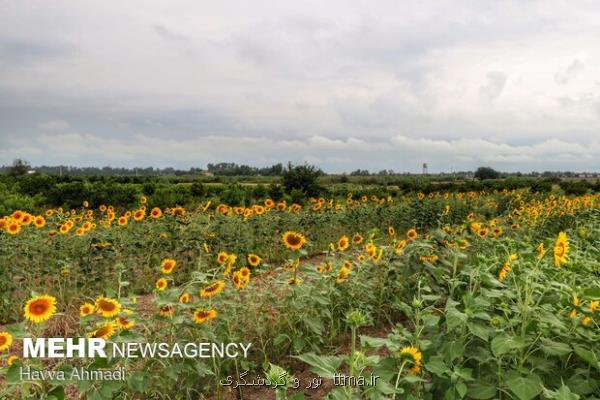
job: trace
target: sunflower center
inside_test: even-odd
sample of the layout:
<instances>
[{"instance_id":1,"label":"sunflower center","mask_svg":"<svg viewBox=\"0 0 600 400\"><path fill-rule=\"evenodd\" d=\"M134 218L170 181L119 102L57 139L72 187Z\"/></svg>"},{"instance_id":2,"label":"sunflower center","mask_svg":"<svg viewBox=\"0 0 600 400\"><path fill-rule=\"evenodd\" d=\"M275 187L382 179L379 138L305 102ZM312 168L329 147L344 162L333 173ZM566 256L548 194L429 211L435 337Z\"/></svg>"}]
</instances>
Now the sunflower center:
<instances>
[{"instance_id":1,"label":"sunflower center","mask_svg":"<svg viewBox=\"0 0 600 400\"><path fill-rule=\"evenodd\" d=\"M2 335L1 337L0 335L0 346L2 346L6 344L7 342L7 340L6 336Z\"/></svg>"},{"instance_id":2,"label":"sunflower center","mask_svg":"<svg viewBox=\"0 0 600 400\"><path fill-rule=\"evenodd\" d=\"M100 308L104 311L112 311L115 309L115 305L113 303L105 301L101 301L99 304Z\"/></svg>"},{"instance_id":3,"label":"sunflower center","mask_svg":"<svg viewBox=\"0 0 600 400\"><path fill-rule=\"evenodd\" d=\"M30 306L30 310L32 314L39 315L44 314L46 311L48 307L47 306L44 302L35 302Z\"/></svg>"}]
</instances>

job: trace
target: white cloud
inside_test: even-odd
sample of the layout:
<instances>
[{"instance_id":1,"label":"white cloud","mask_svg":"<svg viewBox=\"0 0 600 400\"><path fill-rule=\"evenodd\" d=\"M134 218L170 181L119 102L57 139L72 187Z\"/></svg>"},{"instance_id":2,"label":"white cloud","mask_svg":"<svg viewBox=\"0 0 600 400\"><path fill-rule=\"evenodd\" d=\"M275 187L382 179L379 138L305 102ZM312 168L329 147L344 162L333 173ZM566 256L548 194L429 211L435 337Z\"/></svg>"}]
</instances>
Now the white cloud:
<instances>
[{"instance_id":1,"label":"white cloud","mask_svg":"<svg viewBox=\"0 0 600 400\"><path fill-rule=\"evenodd\" d=\"M45 131L62 131L66 130L70 128L70 123L67 121L59 119L55 119L57 120L49 120L39 124L38 126L40 130Z\"/></svg>"},{"instance_id":2,"label":"white cloud","mask_svg":"<svg viewBox=\"0 0 600 400\"><path fill-rule=\"evenodd\" d=\"M220 159L257 162L318 159L329 169L375 168L413 169L413 164L434 154L441 170L459 165L472 168L484 160L514 169L569 169L568 154L578 154L574 168L598 168L586 160L597 155L592 149L600 130L600 56L596 50L600 29L600 6L592 2L573 4L557 1L458 2L443 0L432 3L381 1L282 2L258 0L249 7L243 2L200 3L189 0L170 5L158 0L82 4L66 0L50 2L3 3L0 18L0 113L1 164L20 156L38 163L68 162L188 166ZM561 143L565 157L548 157L552 143ZM34 147L14 141L37 142L38 137L44 140ZM152 146L165 146L170 151L154 152ZM62 137L67 132L86 132L73 137ZM51 143L72 140L59 149ZM235 150L241 142L253 151ZM394 159L393 152L401 154L405 161Z\"/></svg>"}]
</instances>

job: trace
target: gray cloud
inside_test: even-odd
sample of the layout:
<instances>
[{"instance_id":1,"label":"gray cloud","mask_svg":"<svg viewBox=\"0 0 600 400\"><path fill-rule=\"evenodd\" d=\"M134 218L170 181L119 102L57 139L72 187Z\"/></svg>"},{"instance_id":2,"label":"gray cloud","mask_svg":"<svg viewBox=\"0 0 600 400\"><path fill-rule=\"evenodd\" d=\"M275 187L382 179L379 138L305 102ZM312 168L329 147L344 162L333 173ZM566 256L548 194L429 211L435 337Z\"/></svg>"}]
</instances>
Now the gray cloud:
<instances>
[{"instance_id":1,"label":"gray cloud","mask_svg":"<svg viewBox=\"0 0 600 400\"><path fill-rule=\"evenodd\" d=\"M502 92L506 84L507 76L504 72L500 71L490 71L486 76L487 80L487 84L480 86L480 93L481 97L485 99L492 100L498 97Z\"/></svg>"},{"instance_id":2,"label":"gray cloud","mask_svg":"<svg viewBox=\"0 0 600 400\"><path fill-rule=\"evenodd\" d=\"M81 164L201 166L207 162L226 160L259 164L290 160L318 162L328 170L366 168L418 169L418 162L438 160L440 170L457 167L472 168L485 161L506 169L570 169L597 169L596 139L600 128L600 85L594 83L600 73L600 55L596 53L600 7L591 1L573 6L560 1L521 1L458 3L449 0L427 3L342 1L297 3L257 0L251 9L236 1L202 4L185 0L176 6L155 0L97 4L59 0L51 3L35 1L29 5L21 2L3 3L0 24L0 165L22 156L34 163L67 162ZM559 152L548 153L555 144ZM58 149L53 143L68 143Z\"/></svg>"}]
</instances>

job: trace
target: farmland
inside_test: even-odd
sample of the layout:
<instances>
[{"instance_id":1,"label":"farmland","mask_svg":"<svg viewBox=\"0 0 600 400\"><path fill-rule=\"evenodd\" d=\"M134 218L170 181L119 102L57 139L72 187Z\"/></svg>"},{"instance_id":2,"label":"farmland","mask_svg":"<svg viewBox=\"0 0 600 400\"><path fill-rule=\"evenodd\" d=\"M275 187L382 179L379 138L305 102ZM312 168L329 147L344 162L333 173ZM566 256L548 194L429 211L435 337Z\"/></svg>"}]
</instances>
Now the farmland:
<instances>
[{"instance_id":1,"label":"farmland","mask_svg":"<svg viewBox=\"0 0 600 400\"><path fill-rule=\"evenodd\" d=\"M0 221L0 376L0 393L9 398L83 398L94 399L198 398L465 399L600 399L600 309L600 195L566 193L555 185L535 192L526 185L514 188L489 187L476 190L403 191L393 187L367 187L351 183L333 185L322 195L295 198L267 187L231 202L203 190L198 201L167 203L169 198L160 192L137 193L124 204L103 202L101 197L61 200L62 206L41 207L33 201L28 209L10 209ZM247 359L103 359L60 362L20 358L20 338L37 337L99 337L115 343L168 341L171 345L207 340L215 342L253 343ZM17 371L24 366L68 371L74 367L123 368L128 372L125 381L21 382ZM246 370L279 385L249 388L225 385L221 382ZM321 387L305 388L313 379L322 379ZM340 375L355 378L335 384ZM298 389L292 376L303 382Z\"/></svg>"}]
</instances>

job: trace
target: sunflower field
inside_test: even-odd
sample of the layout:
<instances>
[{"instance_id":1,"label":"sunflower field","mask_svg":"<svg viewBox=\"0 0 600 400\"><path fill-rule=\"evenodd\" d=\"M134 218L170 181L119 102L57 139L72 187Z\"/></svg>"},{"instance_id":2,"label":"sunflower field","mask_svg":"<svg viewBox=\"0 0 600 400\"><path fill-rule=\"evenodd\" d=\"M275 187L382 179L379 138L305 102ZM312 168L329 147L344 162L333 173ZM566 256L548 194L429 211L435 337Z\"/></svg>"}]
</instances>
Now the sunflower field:
<instances>
[{"instance_id":1,"label":"sunflower field","mask_svg":"<svg viewBox=\"0 0 600 400\"><path fill-rule=\"evenodd\" d=\"M569 195L520 189L482 192L436 192L392 197L369 195L309 199L306 205L263 199L250 206L238 207L206 201L193 208L161 207L150 196L139 198L137 206L127 210L103 204L93 208L86 202L73 209L51 208L35 214L17 210L0 219L0 399L450 399L600 399L600 194ZM169 358L23 359L22 339L32 337L99 337L111 343L164 342L174 345L201 341L251 343L248 358ZM25 366L33 370L69 371L78 367L126 370L124 380L26 380L19 374ZM264 385L231 385L241 377L263 379Z\"/></svg>"}]
</instances>

